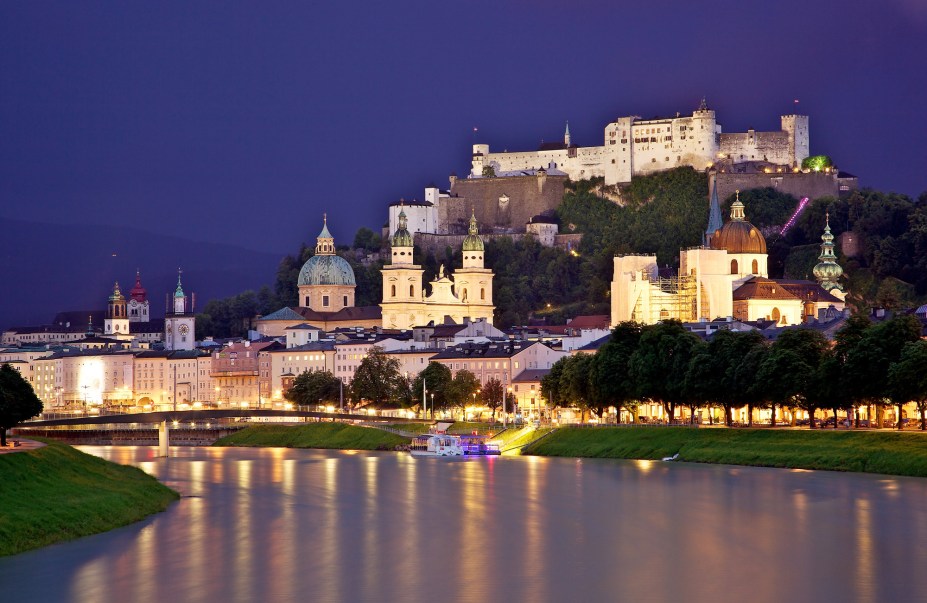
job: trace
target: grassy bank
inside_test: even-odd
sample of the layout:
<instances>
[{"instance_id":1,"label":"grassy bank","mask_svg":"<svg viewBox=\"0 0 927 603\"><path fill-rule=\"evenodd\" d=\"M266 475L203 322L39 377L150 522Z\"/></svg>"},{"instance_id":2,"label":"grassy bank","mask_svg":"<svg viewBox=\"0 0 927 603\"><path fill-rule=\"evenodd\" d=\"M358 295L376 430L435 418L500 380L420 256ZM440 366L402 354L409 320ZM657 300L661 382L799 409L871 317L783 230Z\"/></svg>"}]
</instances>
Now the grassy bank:
<instances>
[{"instance_id":1,"label":"grassy bank","mask_svg":"<svg viewBox=\"0 0 927 603\"><path fill-rule=\"evenodd\" d=\"M469 422L457 421L452 423L448 429L448 434L470 434L475 431L481 435L491 435L504 430L501 421L494 424L479 422ZM385 425L408 433L419 434L427 433L433 424L429 422L425 423L412 422L410 423L401 423Z\"/></svg>"},{"instance_id":2,"label":"grassy bank","mask_svg":"<svg viewBox=\"0 0 927 603\"><path fill-rule=\"evenodd\" d=\"M48 446L29 452L0 455L0 557L55 543L102 532L138 521L151 514L164 510L179 495L137 468L118 465L50 440L44 440Z\"/></svg>"},{"instance_id":3,"label":"grassy bank","mask_svg":"<svg viewBox=\"0 0 927 603\"><path fill-rule=\"evenodd\" d=\"M658 459L679 453L679 461L861 472L927 477L927 438L917 434L879 432L770 430L760 429L709 429L632 427L628 428L563 428L527 448L522 454L553 456L636 459Z\"/></svg>"},{"instance_id":4,"label":"grassy bank","mask_svg":"<svg viewBox=\"0 0 927 603\"><path fill-rule=\"evenodd\" d=\"M284 447L358 450L392 450L398 445L409 444L409 439L377 429L340 423L309 423L304 425L292 426L265 425L249 427L219 440L213 445L220 446Z\"/></svg>"}]
</instances>

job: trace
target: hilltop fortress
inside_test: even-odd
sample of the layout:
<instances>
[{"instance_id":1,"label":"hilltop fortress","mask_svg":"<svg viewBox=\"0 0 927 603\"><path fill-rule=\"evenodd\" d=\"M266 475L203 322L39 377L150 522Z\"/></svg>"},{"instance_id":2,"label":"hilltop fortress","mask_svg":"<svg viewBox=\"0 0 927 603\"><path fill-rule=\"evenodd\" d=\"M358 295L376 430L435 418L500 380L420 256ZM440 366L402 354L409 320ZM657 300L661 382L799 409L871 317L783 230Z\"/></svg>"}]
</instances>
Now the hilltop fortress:
<instances>
[{"instance_id":1,"label":"hilltop fortress","mask_svg":"<svg viewBox=\"0 0 927 603\"><path fill-rule=\"evenodd\" d=\"M715 115L704 100L691 115L642 120L639 116L619 117L605 126L603 146L581 147L572 144L568 124L562 143L545 143L536 151L491 153L488 144L473 144L471 179L486 175L505 176L543 168L549 173L562 173L575 180L603 177L606 185L630 182L632 177L688 165L700 171L711 167L719 161L737 163L756 161L791 168L798 167L809 154L808 115L781 115L781 131L770 132L723 133Z\"/></svg>"}]
</instances>

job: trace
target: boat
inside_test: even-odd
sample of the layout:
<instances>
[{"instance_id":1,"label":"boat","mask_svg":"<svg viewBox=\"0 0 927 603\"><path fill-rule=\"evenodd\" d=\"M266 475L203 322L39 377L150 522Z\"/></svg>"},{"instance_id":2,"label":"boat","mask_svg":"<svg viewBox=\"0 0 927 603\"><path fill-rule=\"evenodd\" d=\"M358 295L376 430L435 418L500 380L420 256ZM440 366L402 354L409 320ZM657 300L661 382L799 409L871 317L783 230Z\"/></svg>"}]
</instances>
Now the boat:
<instances>
[{"instance_id":1,"label":"boat","mask_svg":"<svg viewBox=\"0 0 927 603\"><path fill-rule=\"evenodd\" d=\"M446 433L451 422L440 422L435 425L432 432L416 436L413 440L409 449L412 456L421 457L483 456L497 456L502 454L498 445L489 443L486 436L474 434L470 435L450 435Z\"/></svg>"},{"instance_id":2,"label":"boat","mask_svg":"<svg viewBox=\"0 0 927 603\"><path fill-rule=\"evenodd\" d=\"M464 450L461 445L460 437L444 434L425 434L415 437L410 446L410 452L412 456L419 457L441 457L464 456Z\"/></svg>"}]
</instances>

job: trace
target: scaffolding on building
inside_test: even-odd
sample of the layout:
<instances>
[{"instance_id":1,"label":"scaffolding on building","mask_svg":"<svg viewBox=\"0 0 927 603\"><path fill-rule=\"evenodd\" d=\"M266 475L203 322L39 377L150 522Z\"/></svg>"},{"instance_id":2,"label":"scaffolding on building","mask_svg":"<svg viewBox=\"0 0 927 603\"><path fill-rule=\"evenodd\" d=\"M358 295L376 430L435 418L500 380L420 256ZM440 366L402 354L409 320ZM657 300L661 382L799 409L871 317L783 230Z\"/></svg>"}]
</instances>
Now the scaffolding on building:
<instances>
[{"instance_id":1,"label":"scaffolding on building","mask_svg":"<svg viewBox=\"0 0 927 603\"><path fill-rule=\"evenodd\" d=\"M693 322L698 320L697 299L698 290L697 279L693 274L673 277L658 277L654 279L649 279L649 286L637 296L631 316L632 320L646 324L654 324L664 320L673 319L685 322Z\"/></svg>"}]
</instances>

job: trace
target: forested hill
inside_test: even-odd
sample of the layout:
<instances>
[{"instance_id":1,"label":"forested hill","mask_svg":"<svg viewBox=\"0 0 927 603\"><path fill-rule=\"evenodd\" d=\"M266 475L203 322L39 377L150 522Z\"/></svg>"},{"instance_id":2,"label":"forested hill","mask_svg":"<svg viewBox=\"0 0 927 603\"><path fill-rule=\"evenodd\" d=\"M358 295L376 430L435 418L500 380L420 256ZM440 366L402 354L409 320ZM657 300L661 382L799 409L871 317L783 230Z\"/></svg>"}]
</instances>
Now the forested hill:
<instances>
[{"instance_id":1,"label":"forested hill","mask_svg":"<svg viewBox=\"0 0 927 603\"><path fill-rule=\"evenodd\" d=\"M530 317L544 317L554 324L580 314L609 313L609 294L615 253L655 253L660 266L678 267L679 250L701 244L709 213L707 175L686 167L637 178L619 191L603 191L601 179L571 183L557 212L561 233L583 233L583 239L576 253L543 247L534 240L495 239L486 243L486 264L495 270L496 325L502 327L526 323ZM811 202L784 237L778 233L799 204L797 199L768 188L740 192L747 218L767 235L770 277L810 279L820 248L825 212L829 211L834 236L850 231L856 248L837 249L852 304L859 308L878 305L894 309L922 304L927 293L927 192L916 201L906 196L865 190L853 193L845 199L826 197ZM281 261L274 286L213 302L205 308L201 332L225 336L242 333L252 316L295 303L295 281L300 267L312 251L305 246ZM356 295L359 305L380 303L382 261L363 266L353 258L379 250L383 242L368 228L359 229L353 247L338 250L354 267L358 285ZM439 258L416 249L416 262L423 266L427 283L442 262L449 271L460 262L458 250L447 248ZM722 215L727 221L732 197L722 201Z\"/></svg>"}]
</instances>

